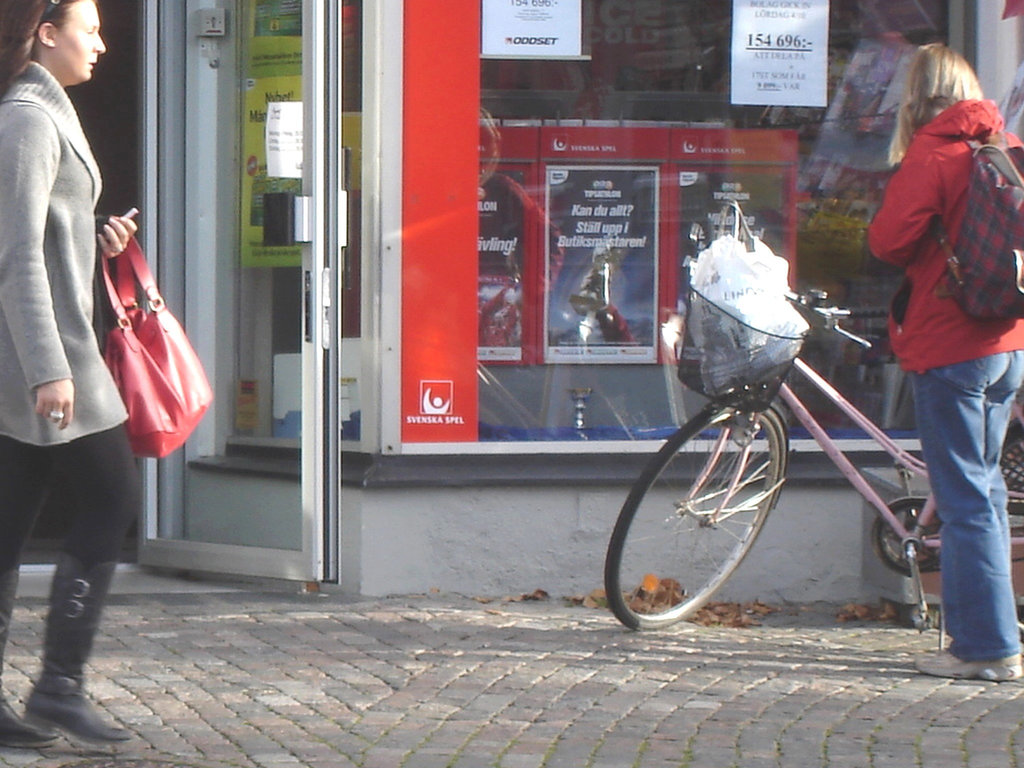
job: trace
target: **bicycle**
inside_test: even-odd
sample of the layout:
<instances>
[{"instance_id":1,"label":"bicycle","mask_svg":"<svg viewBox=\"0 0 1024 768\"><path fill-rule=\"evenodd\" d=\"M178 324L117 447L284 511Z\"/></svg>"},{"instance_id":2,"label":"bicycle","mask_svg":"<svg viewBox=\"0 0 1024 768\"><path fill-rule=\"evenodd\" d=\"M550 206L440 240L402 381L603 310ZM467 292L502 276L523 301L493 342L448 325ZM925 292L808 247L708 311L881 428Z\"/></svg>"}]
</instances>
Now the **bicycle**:
<instances>
[{"instance_id":1,"label":"bicycle","mask_svg":"<svg viewBox=\"0 0 1024 768\"><path fill-rule=\"evenodd\" d=\"M708 389L699 367L707 361L707 350L698 349L679 358L680 379L710 398L706 406L671 436L642 470L621 508L607 550L604 578L607 601L617 619L632 630L665 627L692 616L711 599L749 552L778 498L787 474L789 428L783 409L802 425L849 482L878 513L870 532L875 551L889 568L911 578L916 592L910 620L920 631L933 625L920 575L939 568L940 529L933 498L910 494L910 477L927 478L926 464L890 437L799 356L806 334L798 338L779 338L775 356L753 377L735 376L722 387ZM904 482L905 496L886 502L831 438L786 381L795 370L893 458ZM813 291L789 297L811 323L811 332L829 329L867 347L871 343L838 326L850 311L824 305L825 293ZM1023 500L1024 415L1017 409L1019 425L1009 432L1004 450L1004 471L1014 502ZM707 302L704 313L716 307L691 288L688 326L698 303ZM1014 521L1012 545L1024 544L1024 530ZM726 323L741 323L719 308Z\"/></svg>"}]
</instances>

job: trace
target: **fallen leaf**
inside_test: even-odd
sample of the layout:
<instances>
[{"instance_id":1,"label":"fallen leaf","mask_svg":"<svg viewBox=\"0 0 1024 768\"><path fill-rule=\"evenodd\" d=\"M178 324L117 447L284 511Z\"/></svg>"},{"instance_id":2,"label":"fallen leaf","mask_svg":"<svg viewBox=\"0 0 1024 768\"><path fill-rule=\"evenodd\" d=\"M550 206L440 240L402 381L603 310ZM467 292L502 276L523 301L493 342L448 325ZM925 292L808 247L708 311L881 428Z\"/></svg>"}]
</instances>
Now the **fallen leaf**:
<instances>
[{"instance_id":1,"label":"fallen leaf","mask_svg":"<svg viewBox=\"0 0 1024 768\"><path fill-rule=\"evenodd\" d=\"M607 608L608 606L605 590L598 588L586 595L576 595L565 598L568 605L575 606L580 606L588 608Z\"/></svg>"},{"instance_id":2,"label":"fallen leaf","mask_svg":"<svg viewBox=\"0 0 1024 768\"><path fill-rule=\"evenodd\" d=\"M758 618L775 612L775 608L759 601L744 603L733 603L723 602L709 603L699 610L689 621L704 626L714 626L730 628L744 628L761 625Z\"/></svg>"},{"instance_id":3,"label":"fallen leaf","mask_svg":"<svg viewBox=\"0 0 1024 768\"><path fill-rule=\"evenodd\" d=\"M549 594L544 590L539 588L530 593L524 593L518 596L510 596L503 598L503 602L541 601L549 599Z\"/></svg>"},{"instance_id":4,"label":"fallen leaf","mask_svg":"<svg viewBox=\"0 0 1024 768\"><path fill-rule=\"evenodd\" d=\"M643 614L663 611L683 602L684 594L678 581L668 578L656 579L649 574L643 578L643 584L625 596L629 608L636 613Z\"/></svg>"},{"instance_id":5,"label":"fallen leaf","mask_svg":"<svg viewBox=\"0 0 1024 768\"><path fill-rule=\"evenodd\" d=\"M894 622L900 620L900 613L898 607L891 601L884 600L878 605L872 605L857 603L849 603L841 607L837 615L837 620L842 622L853 621L867 621Z\"/></svg>"},{"instance_id":6,"label":"fallen leaf","mask_svg":"<svg viewBox=\"0 0 1024 768\"><path fill-rule=\"evenodd\" d=\"M747 612L763 616L773 613L777 610L775 607L765 604L758 600L756 600L752 603L744 604L744 608Z\"/></svg>"}]
</instances>

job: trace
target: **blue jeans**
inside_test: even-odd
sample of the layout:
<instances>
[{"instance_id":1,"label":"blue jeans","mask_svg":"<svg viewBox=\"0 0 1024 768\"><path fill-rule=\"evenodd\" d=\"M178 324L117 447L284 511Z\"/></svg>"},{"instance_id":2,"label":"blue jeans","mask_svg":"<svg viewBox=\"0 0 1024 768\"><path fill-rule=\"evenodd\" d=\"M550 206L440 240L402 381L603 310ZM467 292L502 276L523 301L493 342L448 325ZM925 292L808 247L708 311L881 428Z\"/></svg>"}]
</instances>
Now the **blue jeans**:
<instances>
[{"instance_id":1,"label":"blue jeans","mask_svg":"<svg viewBox=\"0 0 1024 768\"><path fill-rule=\"evenodd\" d=\"M912 375L918 431L941 521L942 610L952 642L950 652L964 661L994 660L1021 652L1011 569L1006 489L998 462L1014 396L1024 376L1024 351L996 354Z\"/></svg>"}]
</instances>

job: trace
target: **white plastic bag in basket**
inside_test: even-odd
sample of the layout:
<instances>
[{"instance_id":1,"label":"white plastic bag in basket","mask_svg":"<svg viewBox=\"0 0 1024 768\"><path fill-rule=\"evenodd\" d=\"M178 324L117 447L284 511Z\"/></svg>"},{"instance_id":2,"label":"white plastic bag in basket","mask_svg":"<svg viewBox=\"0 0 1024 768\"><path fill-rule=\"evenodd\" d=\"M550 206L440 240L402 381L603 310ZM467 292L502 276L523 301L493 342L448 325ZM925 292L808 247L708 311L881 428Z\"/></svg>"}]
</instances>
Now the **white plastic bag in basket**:
<instances>
[{"instance_id":1,"label":"white plastic bag in basket","mask_svg":"<svg viewBox=\"0 0 1024 768\"><path fill-rule=\"evenodd\" d=\"M753 251L749 251L743 242L730 233L715 239L710 246L699 254L691 270L692 286L705 298L730 312L733 316L756 329L783 336L798 336L807 330L808 324L785 297L788 286L788 261L774 254L758 237L752 237Z\"/></svg>"}]
</instances>

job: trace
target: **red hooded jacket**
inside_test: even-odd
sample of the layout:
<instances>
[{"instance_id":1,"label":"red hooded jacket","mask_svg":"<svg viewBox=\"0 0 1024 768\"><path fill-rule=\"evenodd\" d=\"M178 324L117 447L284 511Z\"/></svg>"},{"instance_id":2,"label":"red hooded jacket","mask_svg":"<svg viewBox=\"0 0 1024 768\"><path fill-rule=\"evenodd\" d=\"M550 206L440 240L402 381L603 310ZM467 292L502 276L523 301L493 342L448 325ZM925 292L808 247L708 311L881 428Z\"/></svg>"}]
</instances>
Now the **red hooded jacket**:
<instances>
[{"instance_id":1,"label":"red hooded jacket","mask_svg":"<svg viewBox=\"0 0 1024 768\"><path fill-rule=\"evenodd\" d=\"M966 139L983 140L1005 125L994 102L987 100L966 100L949 107L915 133L904 158L887 185L881 206L868 229L868 245L875 257L904 269L912 290L902 323L889 316L890 343L904 370L918 372L1007 351L1024 349L1024 321L980 321L968 317L953 298L937 294L936 289L946 278L946 256L930 231L932 217L940 216L952 243L956 243L964 216L972 154ZM1017 137L1006 134L1011 145L1021 145Z\"/></svg>"}]
</instances>

